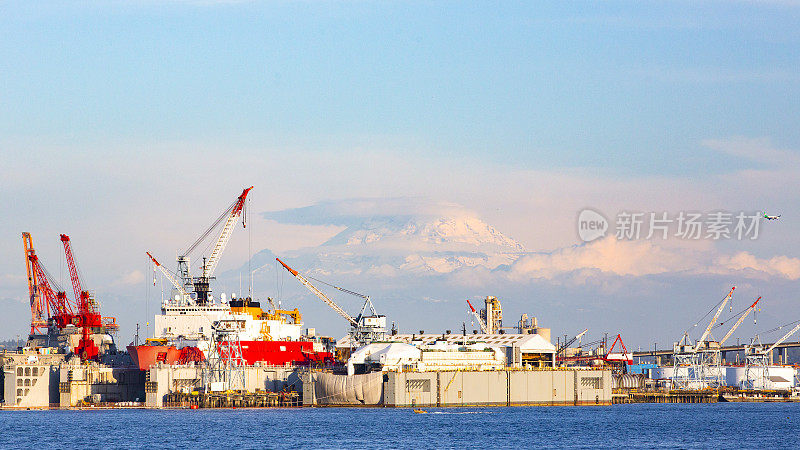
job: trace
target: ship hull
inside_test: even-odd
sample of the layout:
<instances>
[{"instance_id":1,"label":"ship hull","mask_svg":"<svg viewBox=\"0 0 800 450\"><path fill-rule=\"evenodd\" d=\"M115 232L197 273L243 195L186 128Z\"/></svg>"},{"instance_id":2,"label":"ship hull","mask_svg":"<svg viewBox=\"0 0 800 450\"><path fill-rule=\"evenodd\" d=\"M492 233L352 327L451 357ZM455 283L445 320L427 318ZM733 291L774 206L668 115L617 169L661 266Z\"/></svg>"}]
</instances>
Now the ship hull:
<instances>
[{"instance_id":1,"label":"ship hull","mask_svg":"<svg viewBox=\"0 0 800 450\"><path fill-rule=\"evenodd\" d=\"M147 370L150 366L154 365L158 362L162 362L166 364L175 364L179 360L180 352L174 345L165 345L161 346L155 345L138 345L140 346L128 345L127 349L135 365L141 370Z\"/></svg>"},{"instance_id":2,"label":"ship hull","mask_svg":"<svg viewBox=\"0 0 800 450\"><path fill-rule=\"evenodd\" d=\"M258 363L262 364L283 366L288 365L307 365L317 363L333 363L333 356L330 352L320 351L313 351L314 343L309 341L240 341L242 357L246 364L251 365ZM150 345L143 345L135 346L131 345L127 347L135 365L141 370L148 370L151 366L161 362L165 364L176 364L181 362L181 351L171 345L158 346ZM223 342L219 346L227 346L229 343Z\"/></svg>"},{"instance_id":3,"label":"ship hull","mask_svg":"<svg viewBox=\"0 0 800 450\"><path fill-rule=\"evenodd\" d=\"M313 351L314 343L309 341L242 341L241 346L242 356L248 365L258 363L273 365L306 365L319 362L332 362L333 358L330 352Z\"/></svg>"}]
</instances>

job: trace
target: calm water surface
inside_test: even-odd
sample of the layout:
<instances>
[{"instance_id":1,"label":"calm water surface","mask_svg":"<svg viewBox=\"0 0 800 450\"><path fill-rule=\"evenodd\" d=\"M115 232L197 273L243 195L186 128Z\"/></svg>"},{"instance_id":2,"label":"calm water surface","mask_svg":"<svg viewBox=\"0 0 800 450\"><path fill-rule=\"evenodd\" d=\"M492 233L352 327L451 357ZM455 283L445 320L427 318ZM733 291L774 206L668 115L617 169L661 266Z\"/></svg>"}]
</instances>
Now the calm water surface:
<instances>
[{"instance_id":1,"label":"calm water surface","mask_svg":"<svg viewBox=\"0 0 800 450\"><path fill-rule=\"evenodd\" d=\"M409 409L346 408L237 410L108 410L86 411L0 411L0 448L221 448L452 448L593 447L742 448L796 448L800 446L800 404L765 404L723 403L719 404L644 404L607 407L541 407L430 409L428 414L416 414Z\"/></svg>"}]
</instances>

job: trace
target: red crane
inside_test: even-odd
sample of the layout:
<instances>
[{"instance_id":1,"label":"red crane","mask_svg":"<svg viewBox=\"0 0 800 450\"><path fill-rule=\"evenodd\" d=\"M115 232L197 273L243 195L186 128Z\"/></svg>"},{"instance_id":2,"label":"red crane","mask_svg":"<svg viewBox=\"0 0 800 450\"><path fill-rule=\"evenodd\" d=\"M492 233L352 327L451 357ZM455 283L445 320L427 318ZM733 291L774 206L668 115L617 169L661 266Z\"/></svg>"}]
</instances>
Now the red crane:
<instances>
[{"instance_id":1,"label":"red crane","mask_svg":"<svg viewBox=\"0 0 800 450\"><path fill-rule=\"evenodd\" d=\"M72 321L73 306L68 300L66 294L46 270L39 259L33 247L30 233L25 232L22 234L26 258L26 265L32 317L31 326L31 334L42 331L51 319L59 328L63 328Z\"/></svg>"},{"instance_id":2,"label":"red crane","mask_svg":"<svg viewBox=\"0 0 800 450\"><path fill-rule=\"evenodd\" d=\"M93 333L93 329L98 329L103 327L103 323L101 315L95 309L94 302L89 293L82 289L80 278L75 261L73 256L69 237L64 234L60 234L61 240L64 246L66 258L75 294L75 298L77 305L77 314L74 315L72 323L82 329L82 335L78 345L74 348L73 352L81 357L82 361L91 360L97 360L100 351L92 338Z\"/></svg>"}]
</instances>

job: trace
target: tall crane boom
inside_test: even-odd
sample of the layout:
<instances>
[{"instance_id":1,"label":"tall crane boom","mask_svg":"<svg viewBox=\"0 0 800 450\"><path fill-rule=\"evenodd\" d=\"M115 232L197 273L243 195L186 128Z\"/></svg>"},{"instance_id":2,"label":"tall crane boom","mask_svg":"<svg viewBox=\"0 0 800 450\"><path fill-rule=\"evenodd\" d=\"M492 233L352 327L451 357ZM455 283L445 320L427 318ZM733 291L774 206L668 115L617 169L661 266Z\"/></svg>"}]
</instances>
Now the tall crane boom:
<instances>
[{"instance_id":1,"label":"tall crane boom","mask_svg":"<svg viewBox=\"0 0 800 450\"><path fill-rule=\"evenodd\" d=\"M180 282L176 278L171 272L170 272L153 257L150 252L146 252L146 253L153 263L172 284L179 292L183 299L191 302L190 297L188 293Z\"/></svg>"},{"instance_id":2,"label":"tall crane boom","mask_svg":"<svg viewBox=\"0 0 800 450\"><path fill-rule=\"evenodd\" d=\"M206 305L210 299L210 280L235 227L238 217L243 216L243 224L246 228L246 215L243 215L247 196L253 186L243 190L237 198L192 245L177 258L180 277L184 286L192 285L196 298L195 302L199 305ZM221 233L215 242L211 253L208 258L204 258L200 277L190 277L189 255L215 231L223 223Z\"/></svg>"},{"instance_id":3,"label":"tall crane boom","mask_svg":"<svg viewBox=\"0 0 800 450\"><path fill-rule=\"evenodd\" d=\"M724 343L734 332L741 324L744 320L755 308L758 303L762 297L758 297L754 303L747 309L733 326L723 338L719 342L721 347Z\"/></svg>"},{"instance_id":4,"label":"tall crane boom","mask_svg":"<svg viewBox=\"0 0 800 450\"><path fill-rule=\"evenodd\" d=\"M709 334L714 325L718 319L727 302L731 299L735 289L735 285L726 296L701 337L697 342L692 353L696 353L702 345Z\"/></svg>"},{"instance_id":5,"label":"tall crane boom","mask_svg":"<svg viewBox=\"0 0 800 450\"><path fill-rule=\"evenodd\" d=\"M80 279L71 248L70 239L67 235L61 233L60 237L65 250L66 258L75 295L75 300L80 311L88 311L92 308L89 300L89 296L88 292L83 290L81 284Z\"/></svg>"},{"instance_id":6,"label":"tall crane boom","mask_svg":"<svg viewBox=\"0 0 800 450\"><path fill-rule=\"evenodd\" d=\"M307 288L342 317L346 319L353 327L358 327L358 322L334 302L307 280L306 278L290 267L278 258L275 259Z\"/></svg>"},{"instance_id":7,"label":"tall crane boom","mask_svg":"<svg viewBox=\"0 0 800 450\"><path fill-rule=\"evenodd\" d=\"M560 351L564 350L580 339L588 332L588 327L581 332L573 337L562 345L559 350Z\"/></svg>"},{"instance_id":8,"label":"tall crane boom","mask_svg":"<svg viewBox=\"0 0 800 450\"><path fill-rule=\"evenodd\" d=\"M237 199L214 223L185 253L187 255L193 251L224 219L226 221L210 255L204 263L202 273L204 278L208 278L212 276L222 254L232 234L237 220L243 211L248 193L254 186L244 189ZM243 221L243 226L246 227L246 221Z\"/></svg>"},{"instance_id":9,"label":"tall crane boom","mask_svg":"<svg viewBox=\"0 0 800 450\"><path fill-rule=\"evenodd\" d=\"M32 264L31 260L31 256L35 256L35 251L33 247L31 235L27 232L23 232L22 235L25 254L26 270L28 282L30 307L31 307L31 325L30 334L32 335L38 330L47 326L47 324L44 307L42 303L42 296L38 286L37 273Z\"/></svg>"},{"instance_id":10,"label":"tall crane boom","mask_svg":"<svg viewBox=\"0 0 800 450\"><path fill-rule=\"evenodd\" d=\"M471 314L474 316L478 323L480 327L482 333L486 334L488 332L487 329L486 325L476 310L471 304L469 300L467 300L467 304L468 304L471 310Z\"/></svg>"},{"instance_id":11,"label":"tall crane boom","mask_svg":"<svg viewBox=\"0 0 800 450\"><path fill-rule=\"evenodd\" d=\"M762 353L767 354L769 354L776 347L782 343L792 335L800 329L800 323L798 323L795 327L782 337L766 350Z\"/></svg>"}]
</instances>

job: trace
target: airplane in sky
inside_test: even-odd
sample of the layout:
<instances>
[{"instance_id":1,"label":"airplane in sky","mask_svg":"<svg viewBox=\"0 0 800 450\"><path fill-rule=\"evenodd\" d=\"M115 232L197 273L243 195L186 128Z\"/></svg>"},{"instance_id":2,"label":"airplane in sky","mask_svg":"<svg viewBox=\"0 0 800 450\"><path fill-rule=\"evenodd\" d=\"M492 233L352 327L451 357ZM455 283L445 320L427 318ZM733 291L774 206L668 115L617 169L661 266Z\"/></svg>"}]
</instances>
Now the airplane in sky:
<instances>
[{"instance_id":1,"label":"airplane in sky","mask_svg":"<svg viewBox=\"0 0 800 450\"><path fill-rule=\"evenodd\" d=\"M765 212L767 211L763 211L763 218L764 218L768 220L776 220L780 218L782 216L780 215L769 215Z\"/></svg>"}]
</instances>

